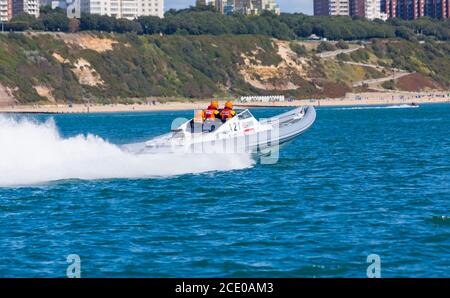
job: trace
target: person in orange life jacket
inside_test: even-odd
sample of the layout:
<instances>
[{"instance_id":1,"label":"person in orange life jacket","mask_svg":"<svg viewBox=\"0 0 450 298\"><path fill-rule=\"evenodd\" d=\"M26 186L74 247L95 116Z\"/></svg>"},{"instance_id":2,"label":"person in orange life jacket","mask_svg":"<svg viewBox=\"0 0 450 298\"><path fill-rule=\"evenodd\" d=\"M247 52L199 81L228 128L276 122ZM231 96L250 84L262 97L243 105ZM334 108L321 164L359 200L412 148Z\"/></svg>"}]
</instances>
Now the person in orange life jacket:
<instances>
[{"instance_id":1,"label":"person in orange life jacket","mask_svg":"<svg viewBox=\"0 0 450 298\"><path fill-rule=\"evenodd\" d=\"M219 115L218 107L219 105L217 101L212 101L211 103L205 111L204 109L204 119L207 120L209 119L212 120L216 119Z\"/></svg>"},{"instance_id":2,"label":"person in orange life jacket","mask_svg":"<svg viewBox=\"0 0 450 298\"><path fill-rule=\"evenodd\" d=\"M218 108L219 106L218 101L212 101L211 103L206 110L203 111L204 118L205 120L203 126L203 131L206 131L211 132L215 130L215 128L221 125L215 122L217 121L221 122L218 119L220 115Z\"/></svg>"},{"instance_id":3,"label":"person in orange life jacket","mask_svg":"<svg viewBox=\"0 0 450 298\"><path fill-rule=\"evenodd\" d=\"M204 111L202 110L198 110L194 112L194 117L190 124L191 128L191 133L195 133L202 132L203 128L203 124L205 119Z\"/></svg>"},{"instance_id":4,"label":"person in orange life jacket","mask_svg":"<svg viewBox=\"0 0 450 298\"><path fill-rule=\"evenodd\" d=\"M220 113L220 117L223 122L224 122L229 119L233 118L236 114L236 113L233 109L233 102L229 101L227 101L224 108Z\"/></svg>"}]
</instances>

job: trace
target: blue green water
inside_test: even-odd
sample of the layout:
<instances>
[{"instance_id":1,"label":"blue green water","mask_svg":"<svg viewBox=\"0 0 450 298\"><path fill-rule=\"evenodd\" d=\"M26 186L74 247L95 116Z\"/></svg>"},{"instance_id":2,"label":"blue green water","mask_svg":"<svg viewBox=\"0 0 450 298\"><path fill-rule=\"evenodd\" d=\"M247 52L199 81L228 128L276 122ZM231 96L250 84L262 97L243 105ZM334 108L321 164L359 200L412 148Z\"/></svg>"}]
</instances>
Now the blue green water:
<instances>
[{"instance_id":1,"label":"blue green water","mask_svg":"<svg viewBox=\"0 0 450 298\"><path fill-rule=\"evenodd\" d=\"M69 179L26 185L0 187L0 277L65 277L67 267L66 258L70 253L80 255L82 277L366 277L367 255L374 254L381 256L381 277L450 277L450 105L424 105L419 108L317 108L317 121L311 129L282 150L279 162L272 165L257 164L235 170L218 169L202 173L153 178L83 180ZM51 116L64 139L89 132L115 144L123 144L145 140L167 131L173 118L181 116L190 117L190 112L154 112L80 115L29 116L43 121ZM259 118L280 113L283 109L263 109L253 111ZM36 146L31 157L37 159L46 154L41 146ZM74 171L87 164L70 163ZM156 166L173 166L168 159ZM29 174L17 172L15 180ZM41 168L43 175L52 169Z\"/></svg>"}]
</instances>

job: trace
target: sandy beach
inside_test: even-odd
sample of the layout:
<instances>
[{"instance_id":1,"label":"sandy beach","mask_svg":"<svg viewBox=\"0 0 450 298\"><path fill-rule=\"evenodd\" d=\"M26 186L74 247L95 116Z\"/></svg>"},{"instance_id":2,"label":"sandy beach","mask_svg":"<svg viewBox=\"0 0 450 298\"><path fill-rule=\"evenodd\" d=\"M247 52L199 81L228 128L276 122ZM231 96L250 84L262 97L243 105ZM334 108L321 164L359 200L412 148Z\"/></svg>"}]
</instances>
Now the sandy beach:
<instances>
[{"instance_id":1,"label":"sandy beach","mask_svg":"<svg viewBox=\"0 0 450 298\"><path fill-rule=\"evenodd\" d=\"M205 102L171 102L169 103L145 104L107 104L103 105L95 104L74 104L70 106L66 104L40 105L18 105L14 106L0 107L0 113L38 113L59 114L82 113L103 113L126 112L164 111L188 110L205 109Z\"/></svg>"},{"instance_id":2,"label":"sandy beach","mask_svg":"<svg viewBox=\"0 0 450 298\"><path fill-rule=\"evenodd\" d=\"M269 103L251 102L253 103L238 104L241 106L272 106L276 107L309 105L318 106L353 106L376 105L392 105L418 103L450 103L450 91L444 92L420 93L404 92L400 93L388 92L384 93L378 92L356 93L349 93L343 98L316 99L291 101Z\"/></svg>"},{"instance_id":3,"label":"sandy beach","mask_svg":"<svg viewBox=\"0 0 450 298\"><path fill-rule=\"evenodd\" d=\"M450 103L450 91L446 92L416 93L401 92L403 93L381 93L377 92L359 93L348 93L345 98L329 99L320 99L298 100L279 102L250 102L242 103L235 101L236 108L259 107L292 107L309 105L318 106L349 106L372 105L382 105L420 103ZM18 105L0 106L0 113L39 113L60 114L83 113L102 113L125 112L164 111L190 110L203 109L207 106L207 101L197 101L195 102L170 102L142 104L108 104L104 105L92 104L74 104L70 106L66 104L32 105ZM224 105L221 100L220 105Z\"/></svg>"}]
</instances>

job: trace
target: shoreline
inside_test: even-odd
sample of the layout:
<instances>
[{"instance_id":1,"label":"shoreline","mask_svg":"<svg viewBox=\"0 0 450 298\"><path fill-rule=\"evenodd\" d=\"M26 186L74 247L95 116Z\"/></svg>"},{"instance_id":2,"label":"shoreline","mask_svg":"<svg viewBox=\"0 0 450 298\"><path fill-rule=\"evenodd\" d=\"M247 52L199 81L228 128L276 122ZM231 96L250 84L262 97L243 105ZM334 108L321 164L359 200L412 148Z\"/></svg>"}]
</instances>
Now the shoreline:
<instances>
[{"instance_id":1,"label":"shoreline","mask_svg":"<svg viewBox=\"0 0 450 298\"><path fill-rule=\"evenodd\" d=\"M418 104L429 103L450 103L450 92L446 93L440 93L417 95L419 94L406 94L401 95L393 93L383 96L379 93L368 93L348 94L345 98L331 99L322 99L300 100L277 102L256 102L242 103L235 101L235 108L257 108L280 107L287 107L310 106L323 107L388 105L410 104L414 102ZM172 102L152 104L109 104L105 105L91 104L74 104L70 106L66 104L38 105L28 105L0 106L0 113L10 113L51 114L73 114L96 113L140 112L161 111L171 111L194 110L204 109L208 105L208 101L198 101L194 102ZM219 105L223 105L222 101Z\"/></svg>"}]
</instances>

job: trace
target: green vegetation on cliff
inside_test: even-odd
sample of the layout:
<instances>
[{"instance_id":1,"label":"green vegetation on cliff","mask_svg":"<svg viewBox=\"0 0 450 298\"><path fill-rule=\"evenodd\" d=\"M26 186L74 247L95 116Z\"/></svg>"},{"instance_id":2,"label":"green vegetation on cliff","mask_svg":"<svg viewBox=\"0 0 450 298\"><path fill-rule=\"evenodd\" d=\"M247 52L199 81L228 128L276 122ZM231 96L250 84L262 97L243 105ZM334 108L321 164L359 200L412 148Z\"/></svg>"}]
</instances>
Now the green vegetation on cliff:
<instances>
[{"instance_id":1,"label":"green vegetation on cliff","mask_svg":"<svg viewBox=\"0 0 450 298\"><path fill-rule=\"evenodd\" d=\"M439 40L450 40L450 20L438 20L425 17L412 21L406 21L399 19L392 19L385 22L381 20L370 21L360 17L339 16L335 17L326 17L308 16L300 13L292 14L284 13L279 16L266 12L259 16L247 16L239 15L225 16L211 9L204 9L194 8L182 10L171 10L166 13L164 19L151 16L141 17L135 20L117 19L113 17L83 14L80 19L68 19L64 11L60 9L52 10L48 7L43 7L39 19L26 15L18 15L6 24L6 30L19 31L27 30L73 32L80 31L94 31L124 33L129 32L140 34L189 35L224 35L228 34L239 35L257 34L285 40L302 39L314 34L332 40L356 40L376 38L384 38L421 39L425 36L430 36Z\"/></svg>"},{"instance_id":2,"label":"green vegetation on cliff","mask_svg":"<svg viewBox=\"0 0 450 298\"><path fill-rule=\"evenodd\" d=\"M390 74L385 70L349 64L345 61L376 64L387 67L394 67L421 74L431 79L444 88L450 88L450 43L431 40L422 43L400 39L376 39L364 46L340 42L331 46L329 50L362 47L356 51L333 58L322 59L317 56L319 43L275 40L262 35L226 35L218 36L204 35L196 36L173 35L169 36L101 33L10 33L0 35L0 83L21 103L55 100L60 102L75 101L115 102L129 100L143 101L151 97L209 98L215 96L232 96L248 94L283 94L300 98L341 96L348 92L355 81L382 77Z\"/></svg>"},{"instance_id":3,"label":"green vegetation on cliff","mask_svg":"<svg viewBox=\"0 0 450 298\"><path fill-rule=\"evenodd\" d=\"M6 35L0 35L0 83L14 91L14 96L22 102L31 102L45 100L35 89L39 86L47 86L57 100L74 100L112 101L126 98L165 97L211 97L215 95L226 95L228 91L234 93L257 92L244 82L237 70L237 65L242 64L241 53L249 53L259 47L265 48L255 58L268 65L277 63L279 58L276 54L276 49L269 38L254 36L225 37L215 38L210 36L188 37L179 36L169 37L151 36L139 37L133 34L123 35L99 35L83 34L79 35L49 34L29 34L11 33ZM77 44L77 39L87 35L93 43L102 44L102 40L112 42L112 49L99 51ZM66 41L72 39L73 43Z\"/></svg>"},{"instance_id":4,"label":"green vegetation on cliff","mask_svg":"<svg viewBox=\"0 0 450 298\"><path fill-rule=\"evenodd\" d=\"M372 52L378 59L392 61L391 65L396 68L419 73L430 77L446 88L450 88L450 42L426 42L421 44L403 41L400 40L396 41L374 40L368 50Z\"/></svg>"}]
</instances>

